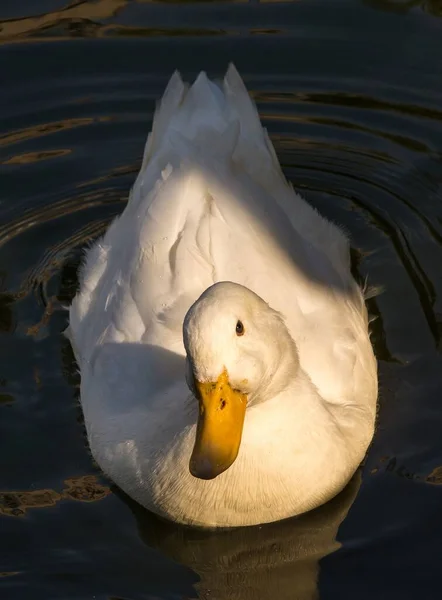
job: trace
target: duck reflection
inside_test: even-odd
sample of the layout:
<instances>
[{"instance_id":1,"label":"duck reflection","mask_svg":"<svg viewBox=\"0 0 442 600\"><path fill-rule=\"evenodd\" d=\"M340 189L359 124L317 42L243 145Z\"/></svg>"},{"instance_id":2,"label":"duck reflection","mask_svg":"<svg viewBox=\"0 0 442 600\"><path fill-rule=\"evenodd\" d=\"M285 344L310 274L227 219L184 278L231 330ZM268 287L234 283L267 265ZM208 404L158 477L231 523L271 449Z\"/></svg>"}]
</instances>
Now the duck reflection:
<instances>
[{"instance_id":1,"label":"duck reflection","mask_svg":"<svg viewBox=\"0 0 442 600\"><path fill-rule=\"evenodd\" d=\"M317 586L319 571L319 560L339 548L340 544L336 539L338 529L348 512L360 487L361 477L359 470L346 488L329 503L300 517L261 526L214 531L191 529L161 520L124 496L136 518L140 534L146 544L159 550L170 558L190 568L201 577L196 587L199 598L218 600L311 600L319 597Z\"/></svg>"}]
</instances>

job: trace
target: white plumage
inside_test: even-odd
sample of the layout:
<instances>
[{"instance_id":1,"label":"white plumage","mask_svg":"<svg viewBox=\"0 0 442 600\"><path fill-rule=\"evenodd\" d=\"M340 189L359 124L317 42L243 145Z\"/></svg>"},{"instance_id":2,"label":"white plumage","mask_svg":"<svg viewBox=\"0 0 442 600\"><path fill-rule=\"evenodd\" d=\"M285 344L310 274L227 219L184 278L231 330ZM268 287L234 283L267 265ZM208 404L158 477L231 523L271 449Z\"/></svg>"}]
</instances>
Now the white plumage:
<instances>
[{"instance_id":1,"label":"white plumage","mask_svg":"<svg viewBox=\"0 0 442 600\"><path fill-rule=\"evenodd\" d=\"M222 84L214 84L202 72L190 88L174 73L155 115L152 133L148 137L141 169L123 214L113 222L105 235L88 250L80 274L80 289L70 308L69 334L81 371L81 399L91 451L102 469L128 494L155 513L176 521L203 526L236 526L269 522L304 512L328 500L344 487L363 457L373 435L377 394L377 369L368 333L367 314L362 293L350 273L348 241L343 233L309 206L285 180L272 146L238 73L231 65ZM192 476L189 470L199 404L187 385L183 331L189 353L187 375L201 381L214 381L224 367L233 386L247 394L248 402L238 457L229 468L209 482ZM239 339L234 330L238 318L245 322L245 334ZM211 288L195 306L187 312L207 288Z\"/></svg>"}]
</instances>

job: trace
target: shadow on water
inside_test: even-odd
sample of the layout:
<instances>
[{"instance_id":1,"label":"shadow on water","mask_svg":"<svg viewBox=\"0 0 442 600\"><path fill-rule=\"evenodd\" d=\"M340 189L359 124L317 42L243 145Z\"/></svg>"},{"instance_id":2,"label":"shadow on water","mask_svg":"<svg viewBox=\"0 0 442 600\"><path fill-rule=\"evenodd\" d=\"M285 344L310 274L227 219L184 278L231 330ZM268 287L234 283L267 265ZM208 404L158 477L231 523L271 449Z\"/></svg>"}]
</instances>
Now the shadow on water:
<instances>
[{"instance_id":1,"label":"shadow on water","mask_svg":"<svg viewBox=\"0 0 442 600\"><path fill-rule=\"evenodd\" d=\"M175 561L189 567L198 574L201 580L196 586L199 597L220 600L274 600L313 600L318 597L317 585L319 570L319 560L340 547L336 539L338 529L355 498L360 485L361 478L359 471L342 493L326 505L301 517L262 526L212 532L179 527L155 517L131 501L126 499L136 518L140 535L145 543L157 549Z\"/></svg>"}]
</instances>

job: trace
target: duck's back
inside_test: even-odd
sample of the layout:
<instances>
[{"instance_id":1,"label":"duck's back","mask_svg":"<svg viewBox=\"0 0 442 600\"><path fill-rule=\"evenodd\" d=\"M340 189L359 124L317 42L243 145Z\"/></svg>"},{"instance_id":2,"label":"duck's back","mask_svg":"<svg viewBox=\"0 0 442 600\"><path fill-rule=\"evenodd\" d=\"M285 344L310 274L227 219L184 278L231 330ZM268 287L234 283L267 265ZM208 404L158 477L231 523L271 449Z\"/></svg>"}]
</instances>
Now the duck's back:
<instances>
[{"instance_id":1,"label":"duck's back","mask_svg":"<svg viewBox=\"0 0 442 600\"><path fill-rule=\"evenodd\" d=\"M217 281L232 280L250 288L283 314L300 351L301 363L326 397L345 395L357 369L361 380L372 378L373 362L367 334L366 314L362 296L350 273L348 240L339 229L324 219L295 192L283 176L273 148L238 73L231 66L222 85L211 82L202 73L189 89L176 73L172 78L154 118L153 129L147 140L142 167L124 212L110 227L104 237L88 250L80 278L81 285L70 311L70 334L82 371L105 342L146 343L183 356L182 323L187 309L205 289ZM336 361L340 361L340 370L336 373Z\"/></svg>"}]
</instances>

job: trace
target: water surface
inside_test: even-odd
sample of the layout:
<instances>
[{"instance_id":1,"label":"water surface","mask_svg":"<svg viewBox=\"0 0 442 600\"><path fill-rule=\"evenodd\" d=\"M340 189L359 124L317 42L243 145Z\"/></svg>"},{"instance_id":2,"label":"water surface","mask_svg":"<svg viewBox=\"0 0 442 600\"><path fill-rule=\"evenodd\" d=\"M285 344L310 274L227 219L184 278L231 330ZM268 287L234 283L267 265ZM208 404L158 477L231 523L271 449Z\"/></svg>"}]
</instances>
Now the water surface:
<instances>
[{"instance_id":1,"label":"water surface","mask_svg":"<svg viewBox=\"0 0 442 600\"><path fill-rule=\"evenodd\" d=\"M210 598L215 599L437 599L442 595L438 581L442 535L442 362L440 352L442 307L442 10L440 0L299 0L295 2L188 2L24 0L0 4L0 345L0 593L2 598L45 600ZM122 211L138 169L156 101L175 67L190 79L202 69L220 77L233 59L257 103L287 176L308 201L351 234L354 274L362 282L384 287L384 293L368 303L374 320L372 337L379 363L380 409L378 430L362 471L339 498L308 516L269 526L214 534L191 531L163 523L130 501L101 475L88 452L78 400L78 375L69 345L61 334L67 322L63 307L75 294L77 269L84 246L104 231L114 216Z\"/></svg>"}]
</instances>

